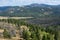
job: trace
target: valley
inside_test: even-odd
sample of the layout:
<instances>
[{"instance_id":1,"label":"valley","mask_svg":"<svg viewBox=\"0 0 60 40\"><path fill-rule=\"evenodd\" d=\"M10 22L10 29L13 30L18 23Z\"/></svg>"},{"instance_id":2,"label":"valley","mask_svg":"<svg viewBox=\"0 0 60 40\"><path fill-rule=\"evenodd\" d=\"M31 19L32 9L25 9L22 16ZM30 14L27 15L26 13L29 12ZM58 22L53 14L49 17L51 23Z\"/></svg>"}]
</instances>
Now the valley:
<instances>
[{"instance_id":1,"label":"valley","mask_svg":"<svg viewBox=\"0 0 60 40\"><path fill-rule=\"evenodd\" d=\"M60 5L54 5L40 4L29 4L31 5L19 6L6 6L0 7L0 40L60 40Z\"/></svg>"}]
</instances>

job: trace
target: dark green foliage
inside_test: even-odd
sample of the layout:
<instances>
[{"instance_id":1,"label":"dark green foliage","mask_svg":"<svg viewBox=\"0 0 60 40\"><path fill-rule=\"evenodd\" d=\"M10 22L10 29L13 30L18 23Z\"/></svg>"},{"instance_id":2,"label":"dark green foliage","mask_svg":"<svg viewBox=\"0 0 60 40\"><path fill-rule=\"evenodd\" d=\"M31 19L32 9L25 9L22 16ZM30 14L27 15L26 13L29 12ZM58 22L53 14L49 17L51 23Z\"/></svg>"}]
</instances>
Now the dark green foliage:
<instances>
[{"instance_id":1,"label":"dark green foliage","mask_svg":"<svg viewBox=\"0 0 60 40\"><path fill-rule=\"evenodd\" d=\"M7 30L5 28L3 34L4 38L11 38L11 36Z\"/></svg>"},{"instance_id":2,"label":"dark green foliage","mask_svg":"<svg viewBox=\"0 0 60 40\"><path fill-rule=\"evenodd\" d=\"M43 40L50 40L50 39L49 35L44 36L46 35L44 35L42 39Z\"/></svg>"},{"instance_id":3,"label":"dark green foliage","mask_svg":"<svg viewBox=\"0 0 60 40\"><path fill-rule=\"evenodd\" d=\"M26 20L22 20L18 19L20 20L16 19L6 19L8 20L3 19L1 20L0 21L2 22L6 22L11 23L17 25L16 27L19 31L20 29L21 24L22 25L26 25L29 29L27 32L27 30L23 30L22 35L23 35L23 39L28 40L41 40L41 36L43 31L44 33L42 39L43 40L51 40L51 37L54 35L53 39L56 40L60 40L60 29L59 31L60 27L60 26L54 26L42 27L39 25L29 24L24 21ZM5 38L11 38L10 34L9 33L5 28L3 33L4 37ZM41 31L41 32L40 33L40 31ZM29 34L29 32L30 32L30 33ZM47 35L47 33L48 33L48 34ZM51 35L51 36L50 37L50 35Z\"/></svg>"},{"instance_id":4,"label":"dark green foliage","mask_svg":"<svg viewBox=\"0 0 60 40\"><path fill-rule=\"evenodd\" d=\"M47 40L50 40L50 36L48 34L47 36Z\"/></svg>"},{"instance_id":5,"label":"dark green foliage","mask_svg":"<svg viewBox=\"0 0 60 40\"><path fill-rule=\"evenodd\" d=\"M30 40L30 38L29 34L27 30L23 30L23 38L26 40Z\"/></svg>"},{"instance_id":6,"label":"dark green foliage","mask_svg":"<svg viewBox=\"0 0 60 40\"><path fill-rule=\"evenodd\" d=\"M40 40L40 31L39 27L36 26L36 36L38 40Z\"/></svg>"},{"instance_id":7,"label":"dark green foliage","mask_svg":"<svg viewBox=\"0 0 60 40\"><path fill-rule=\"evenodd\" d=\"M36 36L35 32L32 31L31 34L31 39L33 40L37 40L37 36Z\"/></svg>"},{"instance_id":8,"label":"dark green foliage","mask_svg":"<svg viewBox=\"0 0 60 40\"><path fill-rule=\"evenodd\" d=\"M47 39L44 35L42 39L43 40L47 40Z\"/></svg>"},{"instance_id":9,"label":"dark green foliage","mask_svg":"<svg viewBox=\"0 0 60 40\"><path fill-rule=\"evenodd\" d=\"M60 31L56 31L55 34L54 40L55 39L56 40L60 40Z\"/></svg>"}]
</instances>

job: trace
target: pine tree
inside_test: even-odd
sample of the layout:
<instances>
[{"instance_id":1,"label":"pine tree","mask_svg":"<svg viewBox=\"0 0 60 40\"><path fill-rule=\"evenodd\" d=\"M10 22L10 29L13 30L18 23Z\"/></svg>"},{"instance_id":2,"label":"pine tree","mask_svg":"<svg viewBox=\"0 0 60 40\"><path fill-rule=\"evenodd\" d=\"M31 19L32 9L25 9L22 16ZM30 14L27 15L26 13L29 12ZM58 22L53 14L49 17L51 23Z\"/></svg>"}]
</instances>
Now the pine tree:
<instances>
[{"instance_id":1,"label":"pine tree","mask_svg":"<svg viewBox=\"0 0 60 40\"><path fill-rule=\"evenodd\" d=\"M36 34L35 34L32 30L31 35L32 40L37 40Z\"/></svg>"},{"instance_id":2,"label":"pine tree","mask_svg":"<svg viewBox=\"0 0 60 40\"><path fill-rule=\"evenodd\" d=\"M11 38L11 36L7 30L5 28L3 34L4 38Z\"/></svg>"},{"instance_id":3,"label":"pine tree","mask_svg":"<svg viewBox=\"0 0 60 40\"><path fill-rule=\"evenodd\" d=\"M23 30L23 38L26 40L30 40L30 36L27 30Z\"/></svg>"}]
</instances>

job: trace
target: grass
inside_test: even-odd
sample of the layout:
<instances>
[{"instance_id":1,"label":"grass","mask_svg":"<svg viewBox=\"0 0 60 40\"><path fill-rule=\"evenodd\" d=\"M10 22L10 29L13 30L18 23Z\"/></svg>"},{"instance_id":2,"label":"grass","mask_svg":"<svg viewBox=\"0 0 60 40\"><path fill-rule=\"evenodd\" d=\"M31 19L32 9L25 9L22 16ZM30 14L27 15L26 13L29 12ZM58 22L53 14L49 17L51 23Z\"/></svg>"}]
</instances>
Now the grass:
<instances>
[{"instance_id":1,"label":"grass","mask_svg":"<svg viewBox=\"0 0 60 40\"><path fill-rule=\"evenodd\" d=\"M29 19L34 17L1 17L0 15L0 19Z\"/></svg>"}]
</instances>

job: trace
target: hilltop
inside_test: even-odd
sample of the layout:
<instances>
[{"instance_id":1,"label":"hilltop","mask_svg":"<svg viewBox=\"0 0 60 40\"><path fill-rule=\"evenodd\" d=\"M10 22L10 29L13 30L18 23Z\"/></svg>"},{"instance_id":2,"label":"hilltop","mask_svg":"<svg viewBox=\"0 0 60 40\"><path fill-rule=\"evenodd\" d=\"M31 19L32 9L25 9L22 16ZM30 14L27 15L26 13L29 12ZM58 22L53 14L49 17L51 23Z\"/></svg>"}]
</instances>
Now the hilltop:
<instances>
[{"instance_id":1,"label":"hilltop","mask_svg":"<svg viewBox=\"0 0 60 40\"><path fill-rule=\"evenodd\" d=\"M59 12L60 8L60 5L53 5L41 4L30 4L32 5L19 6L6 6L0 7L0 16L8 16L6 17L10 16L10 17L14 16L15 18L15 16L20 17L33 17L37 18L44 17L60 17L60 10Z\"/></svg>"}]
</instances>

